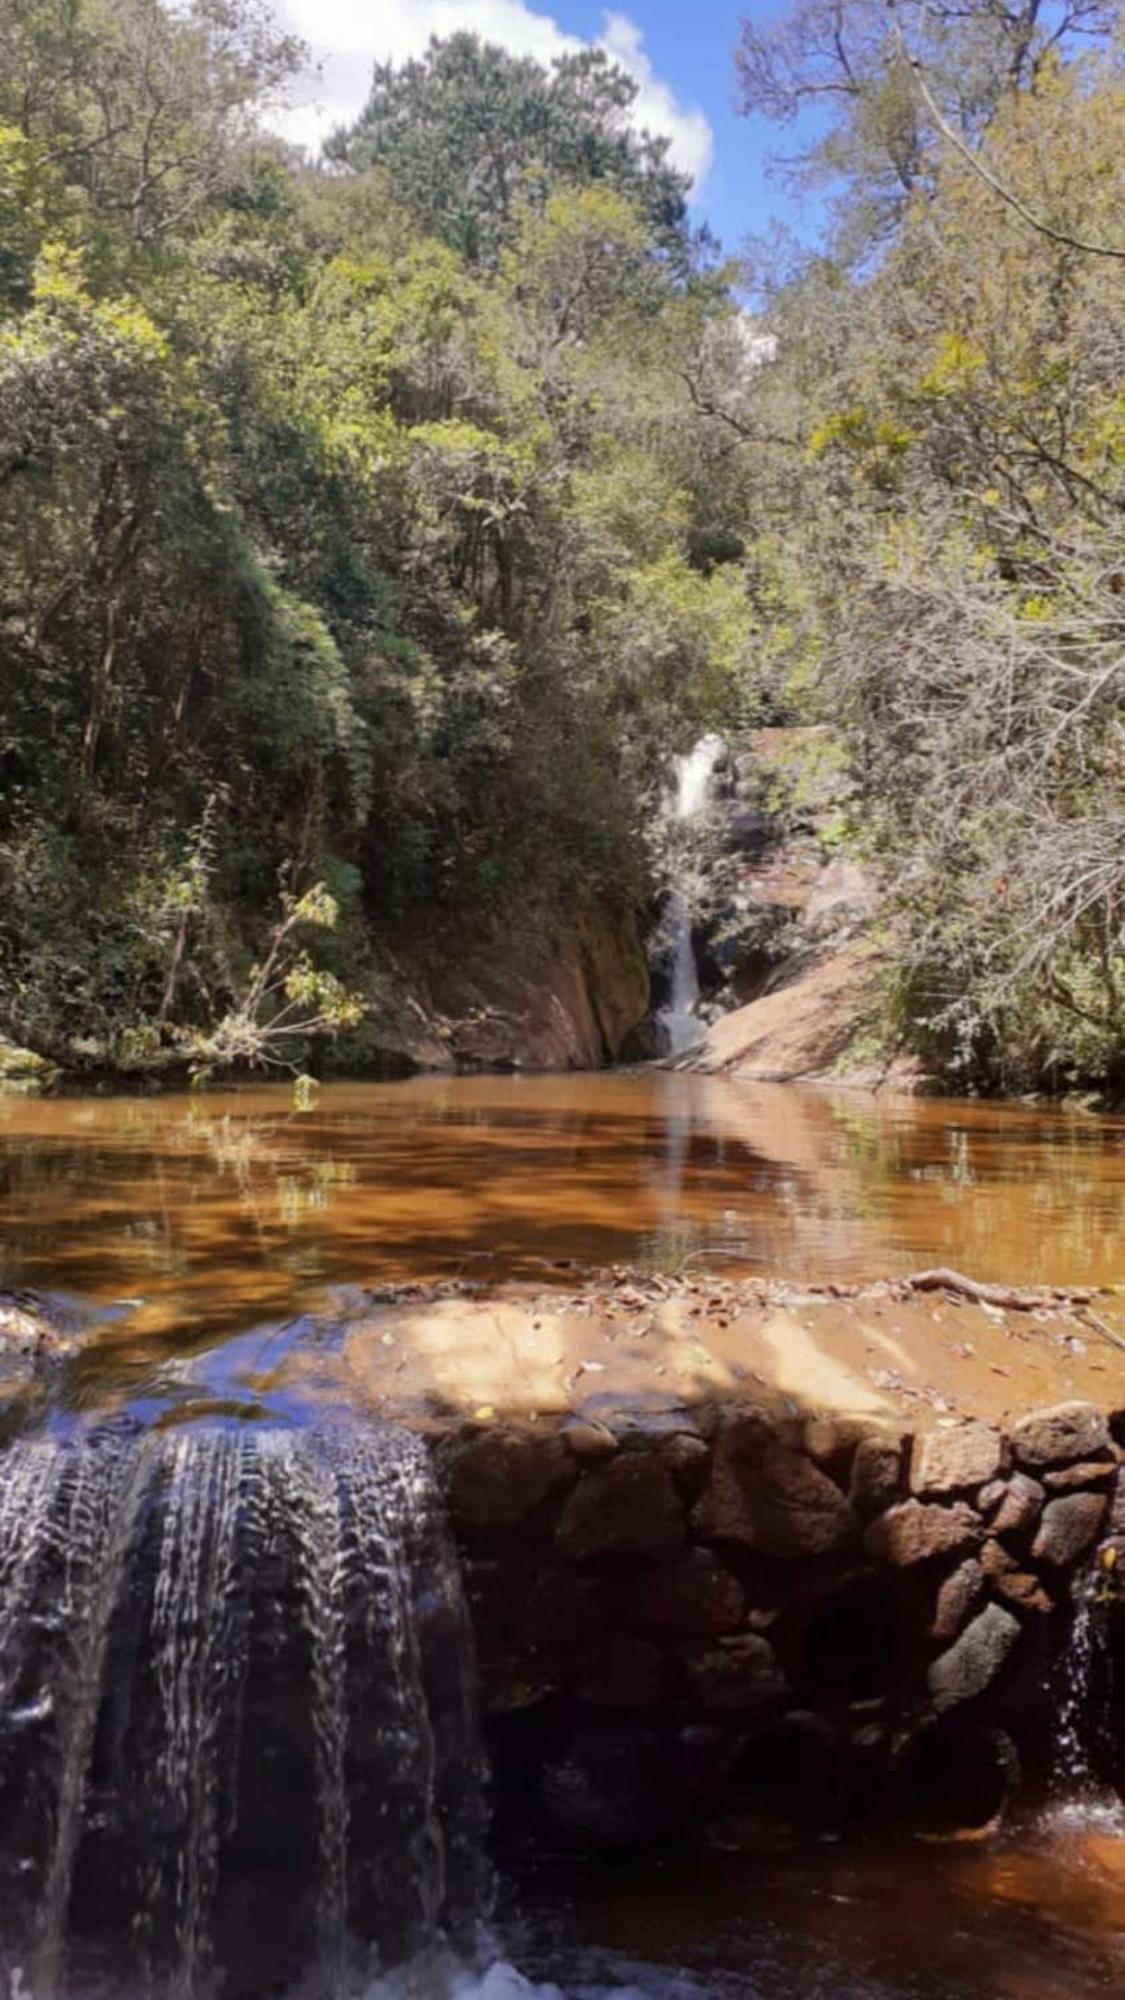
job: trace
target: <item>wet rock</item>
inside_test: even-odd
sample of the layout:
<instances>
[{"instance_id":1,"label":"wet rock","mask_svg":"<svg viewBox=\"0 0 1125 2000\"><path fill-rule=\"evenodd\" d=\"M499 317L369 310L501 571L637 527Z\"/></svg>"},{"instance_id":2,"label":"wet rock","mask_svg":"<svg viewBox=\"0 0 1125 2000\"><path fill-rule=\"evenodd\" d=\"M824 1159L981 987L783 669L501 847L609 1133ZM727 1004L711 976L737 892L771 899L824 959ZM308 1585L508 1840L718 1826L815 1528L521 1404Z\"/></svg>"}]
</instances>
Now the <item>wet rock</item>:
<instances>
[{"instance_id":1,"label":"wet rock","mask_svg":"<svg viewBox=\"0 0 1125 2000\"><path fill-rule=\"evenodd\" d=\"M575 1690L580 1700L594 1706L639 1712L657 1712L669 1698L670 1664L657 1647L641 1638L626 1634L603 1634L584 1648L575 1665Z\"/></svg>"},{"instance_id":2,"label":"wet rock","mask_svg":"<svg viewBox=\"0 0 1125 2000\"><path fill-rule=\"evenodd\" d=\"M1073 1401L1032 1412L1017 1422L1011 1429L1011 1443L1017 1463L1032 1470L1070 1463L1078 1460L1099 1458L1107 1453L1111 1442L1106 1414L1095 1405L1082 1401Z\"/></svg>"},{"instance_id":3,"label":"wet rock","mask_svg":"<svg viewBox=\"0 0 1125 2000\"><path fill-rule=\"evenodd\" d=\"M442 1467L451 1517L458 1526L476 1529L513 1526L525 1520L550 1496L572 1484L578 1473L575 1461L559 1437L532 1438L504 1432L486 1432L453 1444L443 1455Z\"/></svg>"},{"instance_id":4,"label":"wet rock","mask_svg":"<svg viewBox=\"0 0 1125 2000\"><path fill-rule=\"evenodd\" d=\"M566 1500L556 1531L556 1546L566 1561L581 1562L605 1556L634 1555L656 1560L678 1554L687 1540L685 1513L668 1470L655 1456L639 1452L623 1454L603 1469L587 1473Z\"/></svg>"},{"instance_id":5,"label":"wet rock","mask_svg":"<svg viewBox=\"0 0 1125 2000\"><path fill-rule=\"evenodd\" d=\"M905 1439L901 1433L867 1434L859 1443L853 1463L849 1498L853 1507L864 1518L882 1512L893 1504L901 1491Z\"/></svg>"},{"instance_id":6,"label":"wet rock","mask_svg":"<svg viewBox=\"0 0 1125 2000\"><path fill-rule=\"evenodd\" d=\"M962 1424L953 1429L925 1432L916 1437L912 1454L910 1484L914 1494L923 1497L963 1492L993 1480L1002 1469L1005 1447L1000 1434L987 1425L976 1421Z\"/></svg>"},{"instance_id":7,"label":"wet rock","mask_svg":"<svg viewBox=\"0 0 1125 2000\"><path fill-rule=\"evenodd\" d=\"M931 1663L927 1677L931 1698L936 1709L940 1712L959 1706L983 1693L995 1679L1018 1640L1021 1628L1015 1617L1000 1605L992 1603L976 1616L952 1646Z\"/></svg>"},{"instance_id":8,"label":"wet rock","mask_svg":"<svg viewBox=\"0 0 1125 2000\"><path fill-rule=\"evenodd\" d=\"M855 1538L857 1523L852 1508L835 1483L799 1450L776 1440L757 1446L749 1457L726 1434L714 1454L711 1483L697 1513L697 1524L703 1533L716 1540L739 1544L776 1557L814 1556L847 1546Z\"/></svg>"},{"instance_id":9,"label":"wet rock","mask_svg":"<svg viewBox=\"0 0 1125 2000\"><path fill-rule=\"evenodd\" d=\"M744 1713L766 1707L784 1698L789 1693L789 1683L766 1638L753 1633L744 1633L721 1640L717 1646L686 1660L687 1670L696 1693L705 1708L716 1713Z\"/></svg>"},{"instance_id":10,"label":"wet rock","mask_svg":"<svg viewBox=\"0 0 1125 2000\"><path fill-rule=\"evenodd\" d=\"M1106 1494L1076 1493L1054 1499L1047 1504L1032 1549L1034 1559L1059 1567L1068 1566L1089 1550L1098 1537L1106 1511L1107 1498Z\"/></svg>"},{"instance_id":11,"label":"wet rock","mask_svg":"<svg viewBox=\"0 0 1125 2000\"><path fill-rule=\"evenodd\" d=\"M997 1535L1014 1538L1027 1537L1040 1515L1045 1497L1043 1485L1026 1474L1017 1472L1008 1481L996 1481L978 1495L978 1505L987 1518L992 1532Z\"/></svg>"},{"instance_id":12,"label":"wet rock","mask_svg":"<svg viewBox=\"0 0 1125 2000\"><path fill-rule=\"evenodd\" d=\"M1017 1559L997 1541L989 1540L981 1552L981 1567L995 1595L1004 1600L1015 1612L1046 1616L1054 1609L1053 1600L1037 1575L1021 1568Z\"/></svg>"},{"instance_id":13,"label":"wet rock","mask_svg":"<svg viewBox=\"0 0 1125 2000\"><path fill-rule=\"evenodd\" d=\"M976 1558L969 1558L945 1579L938 1590L929 1636L942 1644L948 1644L960 1633L971 1613L977 1608L986 1588L985 1574L981 1564Z\"/></svg>"},{"instance_id":14,"label":"wet rock","mask_svg":"<svg viewBox=\"0 0 1125 2000\"><path fill-rule=\"evenodd\" d=\"M973 1509L961 1500L949 1505L927 1504L911 1499L893 1508L870 1525L864 1538L864 1547L873 1558L903 1567L972 1549L983 1539L983 1526Z\"/></svg>"},{"instance_id":15,"label":"wet rock","mask_svg":"<svg viewBox=\"0 0 1125 2000\"><path fill-rule=\"evenodd\" d=\"M745 1593L739 1583L711 1551L695 1548L674 1562L661 1566L640 1583L636 1601L636 1615L639 1623L648 1631L692 1637L704 1637L732 1631L742 1623L746 1609Z\"/></svg>"}]
</instances>

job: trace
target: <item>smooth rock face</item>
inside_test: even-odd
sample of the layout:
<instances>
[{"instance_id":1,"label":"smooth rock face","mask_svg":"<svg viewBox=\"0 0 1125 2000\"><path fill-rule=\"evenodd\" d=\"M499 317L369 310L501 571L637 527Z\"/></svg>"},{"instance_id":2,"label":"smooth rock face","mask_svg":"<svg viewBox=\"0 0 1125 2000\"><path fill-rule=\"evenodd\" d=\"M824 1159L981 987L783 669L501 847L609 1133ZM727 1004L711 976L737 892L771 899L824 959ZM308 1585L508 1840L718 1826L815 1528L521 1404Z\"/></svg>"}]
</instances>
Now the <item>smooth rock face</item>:
<instances>
[{"instance_id":1,"label":"smooth rock face","mask_svg":"<svg viewBox=\"0 0 1125 2000\"><path fill-rule=\"evenodd\" d=\"M991 1481L1003 1467L1004 1442L998 1433L984 1423L970 1422L951 1430L937 1430L919 1435L915 1441L911 1464L911 1489L917 1496L936 1496L969 1490Z\"/></svg>"},{"instance_id":2,"label":"smooth rock face","mask_svg":"<svg viewBox=\"0 0 1125 2000\"><path fill-rule=\"evenodd\" d=\"M1000 1605L991 1603L975 1618L951 1647L930 1665L927 1678L930 1692L935 1708L944 1711L973 1699L984 1691L995 1678L1018 1640L1021 1629L1016 1619Z\"/></svg>"},{"instance_id":3,"label":"smooth rock face","mask_svg":"<svg viewBox=\"0 0 1125 2000\"><path fill-rule=\"evenodd\" d=\"M924 1505L913 1498L891 1509L871 1525L864 1538L864 1547L872 1557L903 1567L975 1547L983 1539L983 1527L972 1508L960 1501L948 1506L937 1504Z\"/></svg>"},{"instance_id":4,"label":"smooth rock face","mask_svg":"<svg viewBox=\"0 0 1125 2000\"><path fill-rule=\"evenodd\" d=\"M947 1644L957 1636L985 1592L985 1575L980 1562L975 1558L969 1558L944 1580L938 1591L930 1635L934 1640Z\"/></svg>"},{"instance_id":5,"label":"smooth rock face","mask_svg":"<svg viewBox=\"0 0 1125 2000\"><path fill-rule=\"evenodd\" d=\"M638 1452L624 1454L601 1470L587 1474L568 1497L558 1524L555 1543L559 1552L567 1561L579 1562L603 1556L634 1555L657 1560L678 1554L688 1540L684 1511L668 1471L653 1454Z\"/></svg>"},{"instance_id":6,"label":"smooth rock face","mask_svg":"<svg viewBox=\"0 0 1125 2000\"><path fill-rule=\"evenodd\" d=\"M1011 1443L1017 1462L1034 1470L1084 1459L1099 1458L1107 1453L1111 1442L1107 1418L1103 1411L1088 1402L1075 1401L1032 1412L1014 1425L1011 1431Z\"/></svg>"},{"instance_id":7,"label":"smooth rock face","mask_svg":"<svg viewBox=\"0 0 1125 2000\"><path fill-rule=\"evenodd\" d=\"M1052 1500L1046 1506L1032 1550L1035 1559L1063 1568L1088 1550L1097 1539L1105 1515L1107 1495L1075 1492Z\"/></svg>"},{"instance_id":8,"label":"smooth rock face","mask_svg":"<svg viewBox=\"0 0 1125 2000\"><path fill-rule=\"evenodd\" d=\"M797 1449L773 1440L753 1456L744 1457L731 1440L725 1438L715 1454L711 1484L698 1512L698 1528L714 1540L738 1543L776 1557L816 1556L846 1546L855 1536L857 1523L849 1503L834 1482Z\"/></svg>"}]
</instances>

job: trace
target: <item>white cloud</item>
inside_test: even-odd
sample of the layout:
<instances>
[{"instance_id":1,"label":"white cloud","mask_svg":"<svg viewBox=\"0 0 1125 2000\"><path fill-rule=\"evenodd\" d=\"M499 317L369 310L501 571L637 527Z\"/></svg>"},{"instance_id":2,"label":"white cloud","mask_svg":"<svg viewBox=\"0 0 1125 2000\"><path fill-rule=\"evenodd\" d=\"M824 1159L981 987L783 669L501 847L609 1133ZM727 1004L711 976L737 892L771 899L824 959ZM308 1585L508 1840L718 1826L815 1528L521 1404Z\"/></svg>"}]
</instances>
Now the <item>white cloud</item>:
<instances>
[{"instance_id":1,"label":"white cloud","mask_svg":"<svg viewBox=\"0 0 1125 2000\"><path fill-rule=\"evenodd\" d=\"M300 34L312 51L319 72L296 91L293 104L278 119L284 134L298 143L314 148L334 125L355 116L365 100L371 68L375 60L400 60L423 53L431 37L469 30L517 55L530 55L543 62L585 46L579 38L563 31L551 16L534 10L525 0L285 0L279 9L285 25ZM673 163L692 176L697 193L711 160L713 134L702 110L681 105L670 86L654 73L640 30L625 13L605 12L599 44L639 85L634 115L636 124L668 138Z\"/></svg>"}]
</instances>

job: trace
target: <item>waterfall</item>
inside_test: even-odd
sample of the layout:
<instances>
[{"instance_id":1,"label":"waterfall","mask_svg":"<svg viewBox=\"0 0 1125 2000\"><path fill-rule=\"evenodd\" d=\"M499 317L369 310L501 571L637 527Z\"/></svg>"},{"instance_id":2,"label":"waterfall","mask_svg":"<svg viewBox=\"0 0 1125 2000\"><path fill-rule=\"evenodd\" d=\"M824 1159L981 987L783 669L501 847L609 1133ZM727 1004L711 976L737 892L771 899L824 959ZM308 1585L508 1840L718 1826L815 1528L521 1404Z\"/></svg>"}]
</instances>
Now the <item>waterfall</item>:
<instances>
[{"instance_id":1,"label":"waterfall","mask_svg":"<svg viewBox=\"0 0 1125 2000\"><path fill-rule=\"evenodd\" d=\"M669 1004L657 1016L666 1033L673 1054L690 1047L702 1037L702 1028L698 1020L699 984L693 941L693 907L686 844L681 840L675 844L676 869L671 882L661 927L661 945L670 958ZM710 733L701 738L689 753L674 759L672 784L668 804L668 818L674 828L689 828L707 805L714 771L723 748L721 737Z\"/></svg>"},{"instance_id":2,"label":"waterfall","mask_svg":"<svg viewBox=\"0 0 1125 2000\"><path fill-rule=\"evenodd\" d=\"M1111 1705L1112 1677L1105 1609L1100 1587L1103 1571L1098 1564L1081 1589L1061 1673L1061 1685L1055 1725L1052 1764L1052 1788L1057 1801L1051 1812L1051 1819L1119 1828L1125 1819L1125 1805L1099 1774L1112 1749Z\"/></svg>"},{"instance_id":3,"label":"waterfall","mask_svg":"<svg viewBox=\"0 0 1125 2000\"><path fill-rule=\"evenodd\" d=\"M205 1425L147 1437L115 1426L82 1440L18 1442L0 1458L0 1981L35 2000L135 1991L190 2000L217 1992L306 1991L312 2000L344 2000L387 1970L468 1935L482 1896L482 1772L467 1612L426 1453L414 1438L392 1430L256 1431Z\"/></svg>"}]
</instances>

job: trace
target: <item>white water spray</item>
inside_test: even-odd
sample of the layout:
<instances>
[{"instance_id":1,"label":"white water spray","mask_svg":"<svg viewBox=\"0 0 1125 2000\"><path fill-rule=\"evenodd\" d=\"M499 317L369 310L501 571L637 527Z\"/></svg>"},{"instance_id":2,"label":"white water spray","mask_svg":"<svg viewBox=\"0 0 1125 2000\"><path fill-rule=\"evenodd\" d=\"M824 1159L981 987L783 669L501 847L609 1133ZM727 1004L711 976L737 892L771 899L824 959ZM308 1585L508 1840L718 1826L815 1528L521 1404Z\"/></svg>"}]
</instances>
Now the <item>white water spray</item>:
<instances>
[{"instance_id":1,"label":"white water spray","mask_svg":"<svg viewBox=\"0 0 1125 2000\"><path fill-rule=\"evenodd\" d=\"M693 940L693 913L689 873L681 854L678 872L671 884L662 928L663 936L671 945L670 1001L658 1017L670 1040L673 1055L690 1047L701 1038L702 1030L697 1014L700 992ZM677 827L687 827L700 816L708 802L715 768L724 746L719 735L709 734L700 739L689 753L675 759L668 809L669 820Z\"/></svg>"},{"instance_id":2,"label":"white water spray","mask_svg":"<svg viewBox=\"0 0 1125 2000\"><path fill-rule=\"evenodd\" d=\"M481 1883L482 1770L467 1616L426 1452L399 1432L235 1430L201 1425L162 1437L110 1431L91 1442L13 1444L0 1462L0 1803L9 1865L0 1868L0 1992L17 1980L28 2000L142 1991L173 2000L198 2000L231 1975L217 1941L273 1951L277 1971L253 1974L265 1990L299 1967L297 1990L331 2000L358 1993L382 1965L415 1958L475 1912ZM113 1902L114 1983L88 1971L87 1938L106 1918L89 1883L103 1878ZM283 1868L282 1886L262 1885L262 1848ZM268 1897L261 1917L246 1895Z\"/></svg>"},{"instance_id":3,"label":"white water spray","mask_svg":"<svg viewBox=\"0 0 1125 2000\"><path fill-rule=\"evenodd\" d=\"M1094 1579L1080 1595L1063 1666L1063 1677L1055 1729L1053 1764L1053 1786L1057 1802L1047 1815L1052 1824L1093 1827L1116 1832L1125 1830L1125 1803L1099 1775L1098 1768L1109 1740L1110 1671L1105 1624L1099 1613Z\"/></svg>"}]
</instances>

